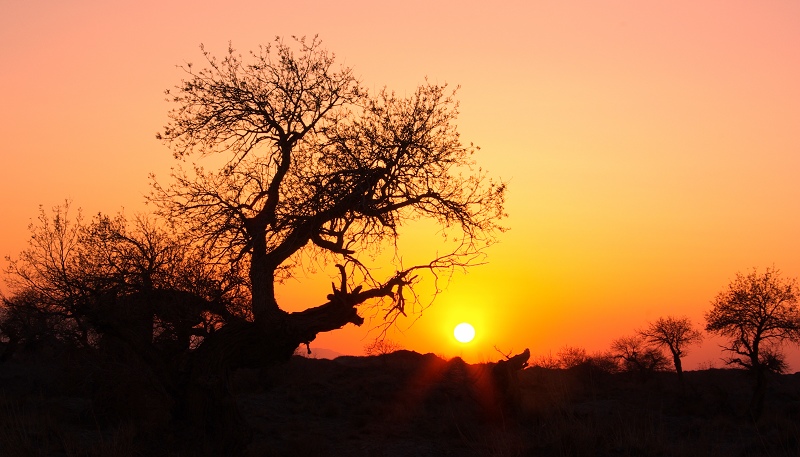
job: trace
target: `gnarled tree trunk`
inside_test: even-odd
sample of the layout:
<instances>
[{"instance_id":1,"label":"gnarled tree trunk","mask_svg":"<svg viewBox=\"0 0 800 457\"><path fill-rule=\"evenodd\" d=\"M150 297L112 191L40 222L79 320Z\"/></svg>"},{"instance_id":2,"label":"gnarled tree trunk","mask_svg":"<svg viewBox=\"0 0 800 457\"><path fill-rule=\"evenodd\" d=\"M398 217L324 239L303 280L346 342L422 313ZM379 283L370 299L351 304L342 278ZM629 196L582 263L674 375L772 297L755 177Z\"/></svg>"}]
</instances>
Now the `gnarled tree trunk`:
<instances>
[{"instance_id":1,"label":"gnarled tree trunk","mask_svg":"<svg viewBox=\"0 0 800 457\"><path fill-rule=\"evenodd\" d=\"M235 368L258 368L287 361L299 345L313 341L318 333L339 329L349 323L360 325L365 321L358 315L356 306L366 299L357 287L353 294L336 290L328 296L329 301L319 306L295 313L272 313L269 319L263 317L253 322L243 321L230 323L207 338L189 357L180 377L176 415L179 420L188 422L195 428L199 428L212 438L215 446L228 450L237 448L246 444L249 438L249 433L229 387L229 375Z\"/></svg>"}]
</instances>

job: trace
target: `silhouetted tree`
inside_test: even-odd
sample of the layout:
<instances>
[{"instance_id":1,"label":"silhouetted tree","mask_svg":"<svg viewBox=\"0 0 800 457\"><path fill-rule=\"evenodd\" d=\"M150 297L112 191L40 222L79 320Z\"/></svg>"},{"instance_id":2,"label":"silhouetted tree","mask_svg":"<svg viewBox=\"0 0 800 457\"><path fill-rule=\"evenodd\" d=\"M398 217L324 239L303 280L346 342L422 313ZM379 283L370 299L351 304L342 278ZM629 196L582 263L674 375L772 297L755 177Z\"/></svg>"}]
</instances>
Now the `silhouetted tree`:
<instances>
[{"instance_id":1,"label":"silhouetted tree","mask_svg":"<svg viewBox=\"0 0 800 457\"><path fill-rule=\"evenodd\" d=\"M383 338L376 338L376 339L364 347L364 353L369 356L383 355L395 352L404 348L399 342Z\"/></svg>"},{"instance_id":2,"label":"silhouetted tree","mask_svg":"<svg viewBox=\"0 0 800 457\"><path fill-rule=\"evenodd\" d=\"M639 335L643 337L647 343L662 347L666 347L672 355L675 368L682 385L684 381L681 360L686 354L686 347L693 344L699 343L703 339L702 335L699 330L694 329L690 320L686 317L677 318L679 317L668 316L659 318L654 322L650 323L648 327L639 331Z\"/></svg>"},{"instance_id":3,"label":"silhouetted tree","mask_svg":"<svg viewBox=\"0 0 800 457\"><path fill-rule=\"evenodd\" d=\"M68 202L49 214L41 208L38 221L30 226L31 236L28 247L16 259L10 259L5 277L11 293L2 297L0 323L1 359L7 359L16 353L41 354L43 349L81 350L81 360L89 360L87 378L92 378L93 408L107 416L127 421L144 430L162 430L173 416L173 405L180 409L180 391L185 385L183 368L193 351L225 324L247 318L249 311L241 305L249 300L249 288L234 266L209 262L205 251L155 219L143 216L128 220L122 215L111 217L99 214L87 222L79 214L72 216Z\"/></svg>"},{"instance_id":4,"label":"silhouetted tree","mask_svg":"<svg viewBox=\"0 0 800 457\"><path fill-rule=\"evenodd\" d=\"M584 348L577 347L565 346L558 351L557 356L560 368L569 369L585 363L589 360L589 356Z\"/></svg>"},{"instance_id":5,"label":"silhouetted tree","mask_svg":"<svg viewBox=\"0 0 800 457\"><path fill-rule=\"evenodd\" d=\"M159 226L154 220L141 216L131 222L121 215L111 217L100 214L86 222L79 211L73 218L68 201L48 214L41 207L37 222L30 226L31 236L28 247L15 259L8 258L5 280L12 294L3 298L4 315L0 327L13 347L28 346L45 341L58 341L78 347L96 347L108 338L125 338L128 343L138 342L139 350L145 350L154 344L170 348L172 354L189 349L192 337L203 338L223 321L242 313L234 305L248 296L241 280L229 271L208 264L196 248L182 242Z\"/></svg>"},{"instance_id":6,"label":"silhouetted tree","mask_svg":"<svg viewBox=\"0 0 800 457\"><path fill-rule=\"evenodd\" d=\"M186 233L207 248L217 260L242 265L249 271L252 322L225 326L198 349L190 376L191 405L214 397L224 401L224 382L211 387L196 380L226 378L221 373L233 366L252 366L287 359L299 345L313 341L317 334L364 322L357 308L366 301L383 308L383 316L389 324L407 311L407 300L423 272L462 268L480 261L483 249L492 241L503 213L505 185L492 182L471 160L475 147L462 145L456 126L457 103L445 87L426 83L405 98L385 90L371 96L347 68L334 65L334 56L322 48L318 39L295 38L293 46L278 37L272 46L262 47L245 59L232 49L220 60L204 50L205 67L183 66L187 78L168 95L176 107L169 113L171 120L158 135L181 160L197 156L210 162L209 170L198 165L173 171L171 186L155 182L151 199L168 219L187 228ZM402 223L424 217L439 223L446 237L438 256L425 264L405 266L397 253L395 269L382 278L368 263L370 256L384 248L396 248ZM303 259L335 267L340 279L323 303L298 312L287 312L278 304L274 285L302 268Z\"/></svg>"},{"instance_id":7,"label":"silhouetted tree","mask_svg":"<svg viewBox=\"0 0 800 457\"><path fill-rule=\"evenodd\" d=\"M96 324L114 327L110 333L115 336L126 334L132 337L131 329L139 329L140 346L147 347L154 343L159 349L179 353L190 348L193 338L204 338L219 327L223 322L246 317L246 312L239 305L250 296L241 275L225 266L216 265L205 259L205 252L181 237L180 233L168 232L162 224L150 217L138 216L129 222L122 214L113 218L100 214L87 226L82 253L84 264L93 265L100 275L95 282L104 286L104 292L95 302L90 314Z\"/></svg>"},{"instance_id":8,"label":"silhouetted tree","mask_svg":"<svg viewBox=\"0 0 800 457\"><path fill-rule=\"evenodd\" d=\"M211 171L198 166L173 173L174 183L165 187L155 182L152 199L170 219L187 225L190 234L210 248L219 259L247 265L252 293L251 308L254 324L225 332L242 341L256 334L264 341L247 351L231 350L230 357L287 358L299 344L312 342L318 333L337 329L349 323L363 324L356 306L375 299L386 304L384 315L390 322L406 312L406 298L422 271L459 268L475 263L502 219L505 187L489 181L480 169L473 169L473 147L462 145L454 123L458 105L444 87L426 83L405 99L385 90L371 97L346 67L336 68L333 55L322 49L318 40L295 39L297 51L280 39L250 55L248 63L231 49L221 61L204 51L207 68L183 67L188 78L170 94L177 107L170 113L171 121L158 136L170 146L177 158L221 156L221 167ZM394 272L380 279L367 264L368 253L396 245L402 223L422 217L434 219L457 240L452 250L423 265L405 267L398 264ZM291 314L282 309L275 296L275 284L299 269L302 257L336 264L340 280L324 304ZM236 332L255 332L247 337Z\"/></svg>"},{"instance_id":9,"label":"silhouetted tree","mask_svg":"<svg viewBox=\"0 0 800 457\"><path fill-rule=\"evenodd\" d=\"M800 342L800 307L798 307L798 284L795 278L783 278L778 270L773 267L760 274L756 268L747 274L738 273L726 290L718 294L712 303L713 307L705 316L707 323L706 330L731 339L729 345L723 348L733 355L727 359L727 364L738 365L752 372L755 377L754 393L748 410L753 417L759 417L763 408L766 385L766 376L768 372L782 372L787 367L780 346L786 341Z\"/></svg>"},{"instance_id":10,"label":"silhouetted tree","mask_svg":"<svg viewBox=\"0 0 800 457\"><path fill-rule=\"evenodd\" d=\"M8 263L4 279L11 293L9 297L3 297L5 315L2 324L4 332L10 336L13 348L34 346L43 340L68 342L80 346L89 346L92 334L84 312L86 298L94 287L91 278L97 275L92 271L86 271L94 266L84 265L79 254L86 224L80 212L73 218L70 212L69 203L53 208L53 214L49 215L40 207L38 221L29 225L31 235L27 248L15 259L5 257Z\"/></svg>"},{"instance_id":11,"label":"silhouetted tree","mask_svg":"<svg viewBox=\"0 0 800 457\"><path fill-rule=\"evenodd\" d=\"M531 366L549 369L556 369L561 368L561 362L558 358L557 355L553 355L551 351L547 353L537 357L531 362Z\"/></svg>"},{"instance_id":12,"label":"silhouetted tree","mask_svg":"<svg viewBox=\"0 0 800 457\"><path fill-rule=\"evenodd\" d=\"M595 370L604 373L616 373L620 371L620 367L616 356L611 351L600 351L592 354L589 358L586 363L590 364Z\"/></svg>"},{"instance_id":13,"label":"silhouetted tree","mask_svg":"<svg viewBox=\"0 0 800 457\"><path fill-rule=\"evenodd\" d=\"M613 341L611 345L612 353L621 360L622 370L629 372L638 373L642 379L648 378L653 372L665 370L669 365L667 359L659 349L647 345L645 339L638 335L619 338Z\"/></svg>"}]
</instances>

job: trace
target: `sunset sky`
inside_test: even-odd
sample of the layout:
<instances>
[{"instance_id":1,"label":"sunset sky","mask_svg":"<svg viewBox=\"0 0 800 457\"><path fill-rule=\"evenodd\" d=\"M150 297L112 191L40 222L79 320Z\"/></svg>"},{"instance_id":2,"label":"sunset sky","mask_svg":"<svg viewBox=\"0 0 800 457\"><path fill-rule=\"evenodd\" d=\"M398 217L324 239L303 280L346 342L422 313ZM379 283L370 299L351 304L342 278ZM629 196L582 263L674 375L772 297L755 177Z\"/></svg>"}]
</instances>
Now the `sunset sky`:
<instances>
[{"instance_id":1,"label":"sunset sky","mask_svg":"<svg viewBox=\"0 0 800 457\"><path fill-rule=\"evenodd\" d=\"M507 353L530 348L535 357L571 345L593 352L608 349L611 341L666 315L688 315L700 328L711 301L738 272L775 265L788 277L800 274L800 2L784 0L765 2L729 0L452 2L407 0L402 2L350 1L88 1L0 0L0 255L17 255L28 239L27 227L41 204L51 208L69 198L86 213L144 212L150 172L166 183L173 161L170 151L154 137L168 119L164 92L184 77L177 64L202 61L199 44L220 55L230 43L243 54L280 36L315 35L373 91L385 86L403 95L425 80L459 86L461 138L480 146L479 164L509 182L507 231L489 252L488 263L456 278L419 320L405 319L389 337L409 349L478 361L501 357L494 347ZM352 327L319 337L314 346L358 355L373 336L366 327ZM324 281L318 290L292 283L281 290L281 302L294 309L322 303L328 286ZM686 368L721 364L718 341L709 338L686 357ZM452 327L464 320L476 326L475 341L463 345L453 340ZM791 346L791 370L800 370L800 349Z\"/></svg>"}]
</instances>

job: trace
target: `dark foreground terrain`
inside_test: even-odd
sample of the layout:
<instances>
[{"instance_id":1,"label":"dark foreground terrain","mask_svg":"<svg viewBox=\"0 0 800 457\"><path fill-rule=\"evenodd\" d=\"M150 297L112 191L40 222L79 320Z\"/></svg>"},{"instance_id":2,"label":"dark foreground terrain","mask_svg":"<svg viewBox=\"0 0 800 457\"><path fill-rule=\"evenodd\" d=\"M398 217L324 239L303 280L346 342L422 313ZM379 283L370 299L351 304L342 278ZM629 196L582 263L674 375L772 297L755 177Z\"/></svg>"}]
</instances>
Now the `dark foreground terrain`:
<instances>
[{"instance_id":1,"label":"dark foreground terrain","mask_svg":"<svg viewBox=\"0 0 800 457\"><path fill-rule=\"evenodd\" d=\"M490 365L469 365L458 359L447 361L433 355L403 351L375 357L341 357L335 360L319 360L296 357L284 365L265 370L243 370L232 373L230 386L241 413L243 444L232 454L254 456L675 456L800 456L800 374L771 377L764 414L756 421L744 415L749 399L750 380L744 372L732 370L707 370L686 373L686 388L682 388L675 373L654 373L645 379L626 373L609 373L587 363L567 370L532 367L516 373L519 382L499 392ZM0 456L141 456L220 455L226 452L208 438L207 430L186 429L162 416L169 413L169 405L152 404L153 395L140 394L139 383L123 377L109 381L96 379L98 370L85 360L55 355L34 360L10 360L0 365Z\"/></svg>"}]
</instances>

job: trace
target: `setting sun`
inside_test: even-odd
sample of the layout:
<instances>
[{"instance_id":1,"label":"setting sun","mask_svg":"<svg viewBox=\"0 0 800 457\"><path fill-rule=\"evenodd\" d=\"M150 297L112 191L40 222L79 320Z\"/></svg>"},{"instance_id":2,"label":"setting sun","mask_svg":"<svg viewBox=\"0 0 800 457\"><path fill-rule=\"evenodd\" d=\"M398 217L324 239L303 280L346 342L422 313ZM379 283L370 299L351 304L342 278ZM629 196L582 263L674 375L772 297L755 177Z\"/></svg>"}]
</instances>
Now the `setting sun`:
<instances>
[{"instance_id":1,"label":"setting sun","mask_svg":"<svg viewBox=\"0 0 800 457\"><path fill-rule=\"evenodd\" d=\"M0 1L0 209L0 454L98 454L97 449L129 449L129 454L216 455L259 453L315 455L413 453L540 455L672 455L708 454L800 456L800 193L800 1L562 1L479 2L410 0L402 6L367 0L299 3L233 0L223 10L211 1Z\"/></svg>"},{"instance_id":2,"label":"setting sun","mask_svg":"<svg viewBox=\"0 0 800 457\"><path fill-rule=\"evenodd\" d=\"M473 326L468 323L461 323L456 326L454 330L454 336L456 340L462 343L467 343L473 340L475 336L475 330Z\"/></svg>"}]
</instances>

